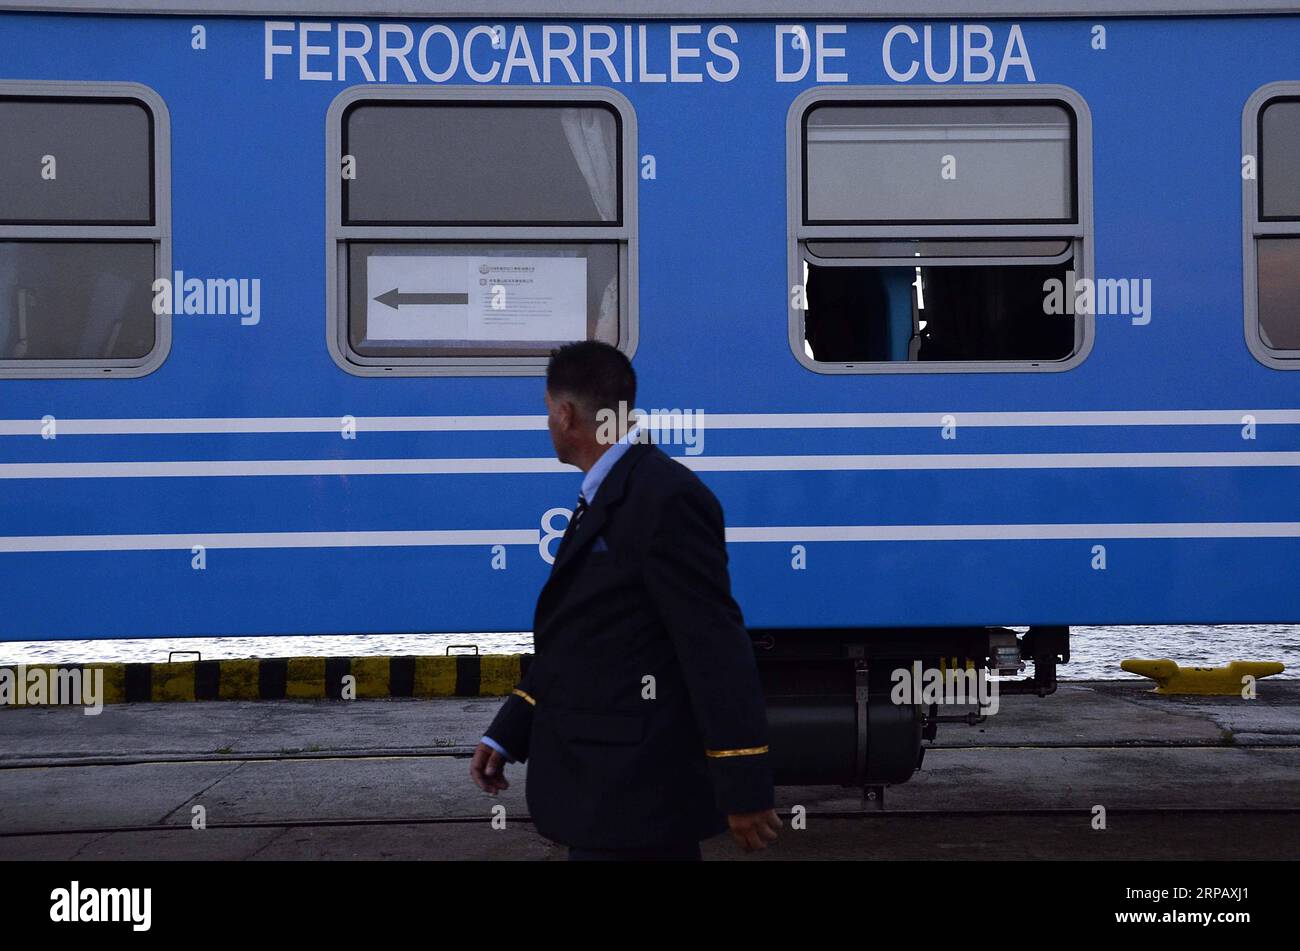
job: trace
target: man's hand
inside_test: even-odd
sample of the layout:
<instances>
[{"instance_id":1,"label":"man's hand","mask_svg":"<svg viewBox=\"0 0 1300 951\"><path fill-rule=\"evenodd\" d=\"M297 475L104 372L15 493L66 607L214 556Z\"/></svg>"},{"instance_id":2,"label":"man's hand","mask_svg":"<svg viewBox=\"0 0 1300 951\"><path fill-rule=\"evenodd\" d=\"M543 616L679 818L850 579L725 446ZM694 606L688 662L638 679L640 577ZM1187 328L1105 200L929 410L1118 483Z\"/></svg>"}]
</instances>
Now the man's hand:
<instances>
[{"instance_id":1,"label":"man's hand","mask_svg":"<svg viewBox=\"0 0 1300 951\"><path fill-rule=\"evenodd\" d=\"M477 786L482 790L492 795L496 795L501 791L509 788L509 784L504 775L505 758L497 751L480 742L473 753L470 765L470 775Z\"/></svg>"},{"instance_id":2,"label":"man's hand","mask_svg":"<svg viewBox=\"0 0 1300 951\"><path fill-rule=\"evenodd\" d=\"M751 852L765 849L768 843L776 840L783 824L774 808L763 811L728 815L728 821L732 838L743 851Z\"/></svg>"}]
</instances>

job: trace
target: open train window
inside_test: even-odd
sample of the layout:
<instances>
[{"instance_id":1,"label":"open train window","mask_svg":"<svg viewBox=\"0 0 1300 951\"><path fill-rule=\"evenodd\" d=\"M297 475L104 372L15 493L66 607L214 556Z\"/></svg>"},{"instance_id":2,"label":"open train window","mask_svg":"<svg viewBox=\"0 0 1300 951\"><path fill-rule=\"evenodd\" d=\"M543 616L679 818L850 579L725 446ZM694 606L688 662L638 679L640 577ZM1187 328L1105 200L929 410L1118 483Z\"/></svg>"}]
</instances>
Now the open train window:
<instances>
[{"instance_id":1,"label":"open train window","mask_svg":"<svg viewBox=\"0 0 1300 951\"><path fill-rule=\"evenodd\" d=\"M628 100L613 90L590 88L400 88L365 86L345 90L330 107L327 139L329 346L338 365L359 375L541 374L552 348L575 339L598 339L632 352L636 334L636 256L635 119Z\"/></svg>"},{"instance_id":2,"label":"open train window","mask_svg":"<svg viewBox=\"0 0 1300 951\"><path fill-rule=\"evenodd\" d=\"M1300 83L1288 82L1265 85L1248 99L1243 118L1243 150L1248 171L1253 160L1255 175L1243 174L1245 333L1249 349L1263 364L1280 369L1300 369Z\"/></svg>"},{"instance_id":3,"label":"open train window","mask_svg":"<svg viewBox=\"0 0 1300 951\"><path fill-rule=\"evenodd\" d=\"M1076 93L1058 86L1025 88L919 90L869 87L818 88L803 93L791 107L788 127L789 177L790 344L801 363L820 372L908 372L1067 369L1084 360L1093 338L1092 316L1058 304L1072 295L1075 281L1091 276L1091 152L1088 110Z\"/></svg>"},{"instance_id":4,"label":"open train window","mask_svg":"<svg viewBox=\"0 0 1300 951\"><path fill-rule=\"evenodd\" d=\"M34 378L144 376L162 363L170 346L170 318L154 313L154 280L170 274L170 225L168 177L168 119L165 105L155 92L139 85L69 82L0 81L0 377Z\"/></svg>"}]
</instances>

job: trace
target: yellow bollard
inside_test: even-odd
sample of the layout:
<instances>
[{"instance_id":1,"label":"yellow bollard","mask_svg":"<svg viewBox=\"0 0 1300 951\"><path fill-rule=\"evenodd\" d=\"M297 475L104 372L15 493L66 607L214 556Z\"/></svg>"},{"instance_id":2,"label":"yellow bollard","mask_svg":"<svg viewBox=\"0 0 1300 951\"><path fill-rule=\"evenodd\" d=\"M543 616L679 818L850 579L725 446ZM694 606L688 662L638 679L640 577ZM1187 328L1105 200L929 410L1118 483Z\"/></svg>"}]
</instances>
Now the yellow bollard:
<instances>
[{"instance_id":1,"label":"yellow bollard","mask_svg":"<svg viewBox=\"0 0 1300 951\"><path fill-rule=\"evenodd\" d=\"M1223 667L1181 667L1173 660L1126 659L1120 664L1123 670L1153 679L1158 683L1154 693L1170 695L1194 695L1241 696L1245 677L1257 679L1283 672L1285 668L1281 662L1258 662L1234 661Z\"/></svg>"}]
</instances>

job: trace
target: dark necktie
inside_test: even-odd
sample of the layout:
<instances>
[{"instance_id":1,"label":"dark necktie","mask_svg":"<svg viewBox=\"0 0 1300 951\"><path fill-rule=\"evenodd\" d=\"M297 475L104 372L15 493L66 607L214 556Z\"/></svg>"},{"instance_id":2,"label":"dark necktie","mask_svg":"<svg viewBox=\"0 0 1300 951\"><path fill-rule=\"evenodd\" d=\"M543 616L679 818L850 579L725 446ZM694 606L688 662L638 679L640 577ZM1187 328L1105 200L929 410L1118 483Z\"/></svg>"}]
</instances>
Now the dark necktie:
<instances>
[{"instance_id":1,"label":"dark necktie","mask_svg":"<svg viewBox=\"0 0 1300 951\"><path fill-rule=\"evenodd\" d=\"M569 533L576 533L579 524L588 507L588 503L584 496L580 491L577 504L574 510L569 526Z\"/></svg>"},{"instance_id":2,"label":"dark necktie","mask_svg":"<svg viewBox=\"0 0 1300 951\"><path fill-rule=\"evenodd\" d=\"M564 551L567 544L576 533L578 524L588 507L585 497L580 493L579 498L556 552L556 561L558 562L559 554Z\"/></svg>"}]
</instances>

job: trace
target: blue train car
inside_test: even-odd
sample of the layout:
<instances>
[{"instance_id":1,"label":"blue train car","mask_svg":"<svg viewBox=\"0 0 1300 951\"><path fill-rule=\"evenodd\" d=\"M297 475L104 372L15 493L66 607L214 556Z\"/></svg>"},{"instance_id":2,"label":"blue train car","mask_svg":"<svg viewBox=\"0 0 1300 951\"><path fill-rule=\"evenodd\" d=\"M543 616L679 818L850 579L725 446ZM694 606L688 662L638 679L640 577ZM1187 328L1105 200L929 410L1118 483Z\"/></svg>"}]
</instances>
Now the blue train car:
<instances>
[{"instance_id":1,"label":"blue train car","mask_svg":"<svg viewBox=\"0 0 1300 951\"><path fill-rule=\"evenodd\" d=\"M1300 621L1300 5L1256 0L1248 12L1208 0L1105 2L728 3L483 0L479 3L334 0L323 2L0 2L0 575L5 593L0 639L526 629L579 479L552 458L541 400L545 356L558 342L591 336L630 353L661 444L701 474L725 505L735 594L760 641L796 664L834 657L974 656L1006 669L1020 653L1050 670L1068 655L1068 625ZM1029 626L1027 638L999 639L1000 626Z\"/></svg>"}]
</instances>

